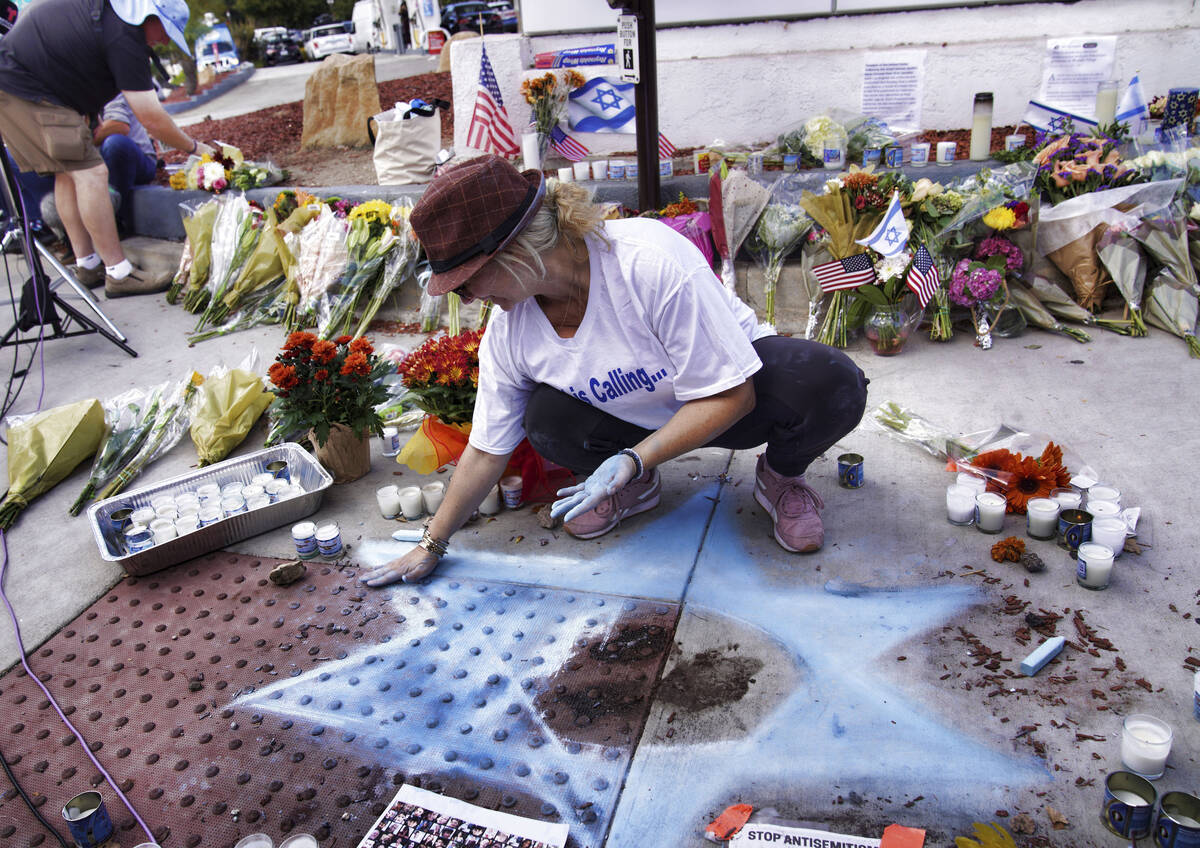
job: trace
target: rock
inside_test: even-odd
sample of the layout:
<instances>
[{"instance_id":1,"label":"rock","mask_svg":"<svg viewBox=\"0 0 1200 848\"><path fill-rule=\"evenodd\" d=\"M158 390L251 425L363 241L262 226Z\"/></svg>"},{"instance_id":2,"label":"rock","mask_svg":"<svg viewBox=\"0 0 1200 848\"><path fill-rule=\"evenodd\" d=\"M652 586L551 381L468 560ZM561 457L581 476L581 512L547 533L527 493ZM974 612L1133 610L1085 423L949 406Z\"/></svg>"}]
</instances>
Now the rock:
<instances>
[{"instance_id":1,"label":"rock","mask_svg":"<svg viewBox=\"0 0 1200 848\"><path fill-rule=\"evenodd\" d=\"M214 82L216 74L214 67L210 65L197 70L197 88L198 90L210 85Z\"/></svg>"},{"instance_id":2,"label":"rock","mask_svg":"<svg viewBox=\"0 0 1200 848\"><path fill-rule=\"evenodd\" d=\"M451 43L462 40L480 37L478 33L471 31L462 31L454 34L444 46L439 56L439 63L437 69L439 73L451 71L450 59Z\"/></svg>"},{"instance_id":3,"label":"rock","mask_svg":"<svg viewBox=\"0 0 1200 848\"><path fill-rule=\"evenodd\" d=\"M366 147L370 145L367 129L367 119L382 111L374 69L373 55L350 56L336 54L326 58L307 80L303 108L302 150L339 147Z\"/></svg>"},{"instance_id":4,"label":"rock","mask_svg":"<svg viewBox=\"0 0 1200 848\"><path fill-rule=\"evenodd\" d=\"M550 516L552 504L546 503L534 507L532 511L540 526L545 529L555 529L562 525L562 519Z\"/></svg>"},{"instance_id":5,"label":"rock","mask_svg":"<svg viewBox=\"0 0 1200 848\"><path fill-rule=\"evenodd\" d=\"M306 565L302 562L297 560L284 563L277 566L269 573L268 578L272 583L281 586L286 586L302 578L306 572Z\"/></svg>"}]
</instances>

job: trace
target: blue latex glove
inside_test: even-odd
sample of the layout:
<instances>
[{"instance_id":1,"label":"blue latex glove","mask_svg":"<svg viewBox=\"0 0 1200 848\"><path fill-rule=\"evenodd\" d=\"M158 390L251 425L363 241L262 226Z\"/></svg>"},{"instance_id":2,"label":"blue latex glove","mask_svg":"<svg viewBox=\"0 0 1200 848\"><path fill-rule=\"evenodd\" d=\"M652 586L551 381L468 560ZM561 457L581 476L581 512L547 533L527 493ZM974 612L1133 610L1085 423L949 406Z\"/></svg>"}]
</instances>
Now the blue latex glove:
<instances>
[{"instance_id":1,"label":"blue latex glove","mask_svg":"<svg viewBox=\"0 0 1200 848\"><path fill-rule=\"evenodd\" d=\"M605 498L621 490L634 478L636 471L636 464L632 458L625 454L615 454L604 461L583 483L562 489L557 492L559 499L552 504L551 515L554 519L562 515L567 522L593 509Z\"/></svg>"}]
</instances>

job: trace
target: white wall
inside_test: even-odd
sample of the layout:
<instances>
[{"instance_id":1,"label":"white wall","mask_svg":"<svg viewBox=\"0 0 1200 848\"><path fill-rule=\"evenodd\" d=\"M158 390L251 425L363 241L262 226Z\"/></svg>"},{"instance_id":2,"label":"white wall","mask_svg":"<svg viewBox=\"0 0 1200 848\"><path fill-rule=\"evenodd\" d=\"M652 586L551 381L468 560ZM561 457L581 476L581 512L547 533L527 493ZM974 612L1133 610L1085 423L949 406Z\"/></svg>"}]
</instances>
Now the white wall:
<instances>
[{"instance_id":1,"label":"white wall","mask_svg":"<svg viewBox=\"0 0 1200 848\"><path fill-rule=\"evenodd\" d=\"M1046 3L843 16L795 21L662 29L657 34L660 129L679 147L707 145L716 140L749 144L771 140L782 130L833 107L859 108L864 57L872 52L895 49L927 50L922 122L926 129L969 128L973 93L986 90L995 92L995 124L1014 124L1040 85L1046 39L1074 35L1117 35L1116 76L1126 80L1138 71L1147 96L1163 93L1173 85L1200 85L1200 13L1192 0L1082 0L1072 4ZM534 37L488 36L488 50L514 125L523 125L529 115L518 86L534 52L611 42L615 31L611 32ZM456 115L456 145L460 147L469 121L478 74L479 43L470 41L455 44L452 53ZM581 140L596 153L633 149L633 137L586 135ZM504 38L528 42L519 48L505 46Z\"/></svg>"}]
</instances>

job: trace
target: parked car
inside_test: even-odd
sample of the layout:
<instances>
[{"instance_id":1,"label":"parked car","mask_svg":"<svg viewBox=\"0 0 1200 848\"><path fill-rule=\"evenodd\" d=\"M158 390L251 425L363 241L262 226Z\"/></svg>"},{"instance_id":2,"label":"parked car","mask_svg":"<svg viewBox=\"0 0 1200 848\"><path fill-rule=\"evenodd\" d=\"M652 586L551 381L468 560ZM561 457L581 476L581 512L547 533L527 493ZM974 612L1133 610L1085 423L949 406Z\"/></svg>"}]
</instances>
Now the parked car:
<instances>
[{"instance_id":1,"label":"parked car","mask_svg":"<svg viewBox=\"0 0 1200 848\"><path fill-rule=\"evenodd\" d=\"M308 32L304 47L304 53L306 58L311 61L319 61L330 55L337 53L354 53L354 47L352 37L346 28L353 25L348 23L336 23L315 27Z\"/></svg>"},{"instance_id":2,"label":"parked car","mask_svg":"<svg viewBox=\"0 0 1200 848\"><path fill-rule=\"evenodd\" d=\"M261 48L264 64L269 66L282 63L303 61L303 57L299 46L288 37L276 35L267 37L261 44Z\"/></svg>"},{"instance_id":3,"label":"parked car","mask_svg":"<svg viewBox=\"0 0 1200 848\"><path fill-rule=\"evenodd\" d=\"M504 31L504 24L500 14L482 0L472 0L472 2L453 3L443 7L441 15L441 27L453 34L462 31L478 32L482 24L483 32L498 33Z\"/></svg>"},{"instance_id":4,"label":"parked car","mask_svg":"<svg viewBox=\"0 0 1200 848\"><path fill-rule=\"evenodd\" d=\"M488 0L488 5L500 15L504 31L511 32L518 32L518 14L511 0Z\"/></svg>"}]
</instances>

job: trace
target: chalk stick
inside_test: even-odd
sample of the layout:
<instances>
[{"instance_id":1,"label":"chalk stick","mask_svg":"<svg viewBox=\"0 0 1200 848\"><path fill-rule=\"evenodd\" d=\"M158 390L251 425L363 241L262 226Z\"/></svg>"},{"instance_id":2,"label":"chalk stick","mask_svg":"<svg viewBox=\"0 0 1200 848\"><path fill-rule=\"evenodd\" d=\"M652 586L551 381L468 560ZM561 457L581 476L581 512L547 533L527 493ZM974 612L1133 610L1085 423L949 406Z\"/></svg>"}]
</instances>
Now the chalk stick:
<instances>
[{"instance_id":1,"label":"chalk stick","mask_svg":"<svg viewBox=\"0 0 1200 848\"><path fill-rule=\"evenodd\" d=\"M1027 676L1033 676L1039 671L1062 650L1065 644L1065 639L1061 635L1046 640L1020 663L1020 671Z\"/></svg>"},{"instance_id":2,"label":"chalk stick","mask_svg":"<svg viewBox=\"0 0 1200 848\"><path fill-rule=\"evenodd\" d=\"M419 542L423 534L423 528L404 528L396 530L391 534L393 539L402 542Z\"/></svg>"}]
</instances>

